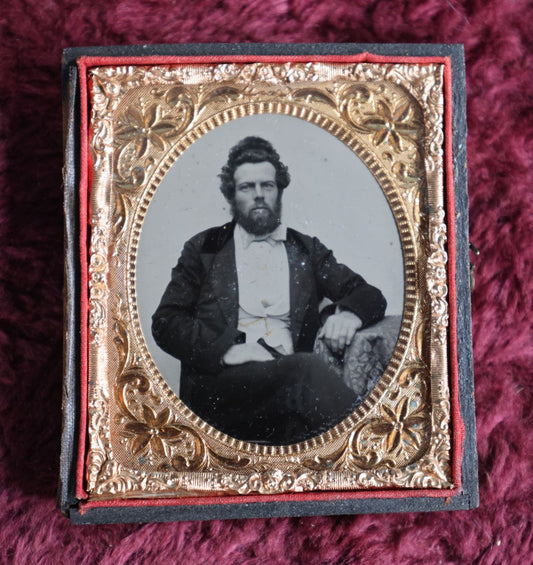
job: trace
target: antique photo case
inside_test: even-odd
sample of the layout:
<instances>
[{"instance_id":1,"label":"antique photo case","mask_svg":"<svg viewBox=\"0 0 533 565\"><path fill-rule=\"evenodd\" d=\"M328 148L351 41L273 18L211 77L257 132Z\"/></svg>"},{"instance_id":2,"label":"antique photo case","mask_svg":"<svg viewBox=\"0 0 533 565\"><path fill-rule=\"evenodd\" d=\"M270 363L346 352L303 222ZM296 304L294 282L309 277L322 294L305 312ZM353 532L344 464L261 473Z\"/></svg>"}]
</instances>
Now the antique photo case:
<instances>
[{"instance_id":1,"label":"antique photo case","mask_svg":"<svg viewBox=\"0 0 533 565\"><path fill-rule=\"evenodd\" d=\"M477 490L468 265L464 74L461 46L307 45L175 45L65 50L64 66L66 259L64 423L59 504L75 523L178 520L425 510L464 509L477 506Z\"/></svg>"}]
</instances>

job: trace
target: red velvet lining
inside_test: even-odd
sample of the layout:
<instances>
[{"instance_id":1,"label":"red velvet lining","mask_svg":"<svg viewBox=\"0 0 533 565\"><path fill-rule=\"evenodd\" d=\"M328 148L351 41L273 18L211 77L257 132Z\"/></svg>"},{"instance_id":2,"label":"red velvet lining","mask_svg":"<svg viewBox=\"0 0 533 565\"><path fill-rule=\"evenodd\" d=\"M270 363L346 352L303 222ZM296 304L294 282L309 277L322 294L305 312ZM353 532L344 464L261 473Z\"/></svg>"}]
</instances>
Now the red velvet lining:
<instances>
[{"instance_id":1,"label":"red velvet lining","mask_svg":"<svg viewBox=\"0 0 533 565\"><path fill-rule=\"evenodd\" d=\"M80 200L80 239L79 243L80 261L80 279L81 285L80 300L80 428L76 476L76 497L85 500L88 496L84 488L84 478L87 428L88 388L88 375L88 226L90 218L89 201L89 182L88 119L88 100L86 67L80 62L78 67L80 86L80 176L79 196Z\"/></svg>"},{"instance_id":2,"label":"red velvet lining","mask_svg":"<svg viewBox=\"0 0 533 565\"><path fill-rule=\"evenodd\" d=\"M141 499L118 499L82 502L79 507L80 515L93 508L109 508L134 506L138 507L157 506L200 506L210 504L214 505L262 503L277 502L283 503L296 501L300 502L357 499L368 499L375 498L396 499L417 497L444 498L453 496L457 494L457 489L441 490L431 489L422 489L420 490L382 490L348 491L318 492L271 495L259 495L261 494L230 496L223 495L217 496L185 496L181 498Z\"/></svg>"},{"instance_id":3,"label":"red velvet lining","mask_svg":"<svg viewBox=\"0 0 533 565\"><path fill-rule=\"evenodd\" d=\"M274 495L229 496L115 500L81 502L80 513L91 508L103 507L226 504L264 502L308 501L348 499L428 497L451 497L459 494L461 482L461 465L465 430L460 411L459 400L457 348L457 323L455 271L455 217L453 171L452 98L451 60L447 57L411 57L374 55L366 52L356 55L256 56L252 55L208 56L89 57L81 57L78 61L80 80L81 115L80 126L81 145L80 198L80 250L82 291L80 300L81 316L80 392L81 396L79 445L76 478L76 496L80 499L87 499L88 495L84 488L87 424L88 374L88 272L87 268L88 250L87 227L90 219L88 207L92 169L88 147L89 138L87 72L90 67L112 65L156 65L230 63L262 62L328 62L351 63L363 62L437 64L444 64L444 80L445 110L444 119L445 135L444 162L446 181L448 236L449 336L449 354L452 421L452 478L455 488L448 490L390 490L344 491Z\"/></svg>"},{"instance_id":4,"label":"red velvet lining","mask_svg":"<svg viewBox=\"0 0 533 565\"><path fill-rule=\"evenodd\" d=\"M457 490L461 489L461 466L463 453L465 430L459 403L459 373L457 351L457 313L456 290L456 250L455 203L453 165L453 101L451 60L446 57L444 69L444 83L445 103L444 107L445 147L444 161L446 184L448 239L448 293L449 315L449 352L450 384L452 443L452 479Z\"/></svg>"},{"instance_id":5,"label":"red velvet lining","mask_svg":"<svg viewBox=\"0 0 533 565\"><path fill-rule=\"evenodd\" d=\"M153 65L232 63L261 62L321 62L358 63L362 62L377 63L388 63L392 64L401 63L429 64L434 63L440 64L445 63L448 58L442 57L432 57L382 56L365 52L357 55L304 55L296 56L274 55L269 56L237 55L191 56L148 56L144 57L136 56L111 57L99 56L86 56L79 59L79 66L83 65L87 69L91 67L103 66L136 65L144 66Z\"/></svg>"}]
</instances>

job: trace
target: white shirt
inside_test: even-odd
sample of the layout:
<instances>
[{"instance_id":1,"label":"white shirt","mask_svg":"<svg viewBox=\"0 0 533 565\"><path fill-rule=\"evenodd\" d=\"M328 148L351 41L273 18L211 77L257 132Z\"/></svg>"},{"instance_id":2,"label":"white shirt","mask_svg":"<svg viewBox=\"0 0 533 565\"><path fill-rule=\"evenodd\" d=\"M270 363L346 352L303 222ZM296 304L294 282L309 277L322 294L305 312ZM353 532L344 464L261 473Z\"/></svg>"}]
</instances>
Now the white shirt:
<instances>
[{"instance_id":1,"label":"white shirt","mask_svg":"<svg viewBox=\"0 0 533 565\"><path fill-rule=\"evenodd\" d=\"M281 224L271 233L264 236L255 236L247 232L237 223L235 230L234 242L239 294L239 320L238 329L246 334L246 343L252 343L263 338L267 344L285 354L293 353L292 339L289 327L290 321L290 287L288 259L285 244L287 228Z\"/></svg>"}]
</instances>

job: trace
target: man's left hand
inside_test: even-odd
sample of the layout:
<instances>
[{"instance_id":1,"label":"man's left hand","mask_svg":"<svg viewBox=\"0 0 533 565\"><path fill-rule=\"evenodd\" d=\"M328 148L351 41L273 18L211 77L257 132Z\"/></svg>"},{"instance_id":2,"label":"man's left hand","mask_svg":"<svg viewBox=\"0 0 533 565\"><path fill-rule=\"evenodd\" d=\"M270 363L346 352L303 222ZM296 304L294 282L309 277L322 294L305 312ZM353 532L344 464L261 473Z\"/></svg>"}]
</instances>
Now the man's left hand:
<instances>
[{"instance_id":1,"label":"man's left hand","mask_svg":"<svg viewBox=\"0 0 533 565\"><path fill-rule=\"evenodd\" d=\"M335 353L342 353L346 346L350 345L356 332L362 327L362 322L360 318L352 312L345 310L337 313L328 317L326 321L320 330L317 337L324 340L328 347Z\"/></svg>"}]
</instances>

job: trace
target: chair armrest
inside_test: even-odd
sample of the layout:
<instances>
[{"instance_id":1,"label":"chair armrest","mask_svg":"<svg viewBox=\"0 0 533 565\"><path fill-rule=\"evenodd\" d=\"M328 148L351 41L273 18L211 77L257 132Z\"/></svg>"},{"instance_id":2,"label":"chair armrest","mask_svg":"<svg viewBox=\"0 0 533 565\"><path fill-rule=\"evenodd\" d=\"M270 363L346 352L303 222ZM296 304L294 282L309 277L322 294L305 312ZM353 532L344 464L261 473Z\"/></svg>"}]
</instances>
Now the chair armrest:
<instances>
[{"instance_id":1,"label":"chair armrest","mask_svg":"<svg viewBox=\"0 0 533 565\"><path fill-rule=\"evenodd\" d=\"M402 317L398 316L386 316L383 320L356 333L351 343L345 350L343 355L333 354L322 339L316 339L314 351L334 368L347 385L362 399L372 390L385 370L394 350L398 338Z\"/></svg>"}]
</instances>

